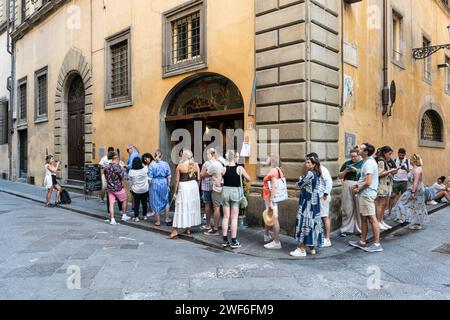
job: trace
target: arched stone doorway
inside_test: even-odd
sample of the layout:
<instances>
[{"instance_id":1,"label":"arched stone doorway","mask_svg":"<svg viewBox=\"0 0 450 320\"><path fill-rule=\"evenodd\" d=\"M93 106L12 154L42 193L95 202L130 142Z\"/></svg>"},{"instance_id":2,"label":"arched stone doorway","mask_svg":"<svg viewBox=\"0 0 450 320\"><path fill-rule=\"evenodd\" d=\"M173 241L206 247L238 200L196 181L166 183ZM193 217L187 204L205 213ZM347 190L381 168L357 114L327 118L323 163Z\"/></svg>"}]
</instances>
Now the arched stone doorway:
<instances>
[{"instance_id":1,"label":"arched stone doorway","mask_svg":"<svg viewBox=\"0 0 450 320\"><path fill-rule=\"evenodd\" d=\"M180 148L189 148L193 151L197 162L203 163L205 149L212 144L216 147L221 147L223 151L230 145L235 149L241 149L244 137L243 133L244 125L244 104L240 90L233 81L221 75L213 73L200 73L183 80L169 92L162 106L160 118L160 147L166 159L173 163L177 163L177 156Z\"/></svg>"},{"instance_id":2,"label":"arched stone doorway","mask_svg":"<svg viewBox=\"0 0 450 320\"><path fill-rule=\"evenodd\" d=\"M92 96L91 67L79 49L72 48L66 56L60 71L56 90L55 107L55 157L61 161L62 165L61 178L65 184L69 180L76 181L84 181L84 165L92 162L94 155L94 150L92 142Z\"/></svg>"}]
</instances>

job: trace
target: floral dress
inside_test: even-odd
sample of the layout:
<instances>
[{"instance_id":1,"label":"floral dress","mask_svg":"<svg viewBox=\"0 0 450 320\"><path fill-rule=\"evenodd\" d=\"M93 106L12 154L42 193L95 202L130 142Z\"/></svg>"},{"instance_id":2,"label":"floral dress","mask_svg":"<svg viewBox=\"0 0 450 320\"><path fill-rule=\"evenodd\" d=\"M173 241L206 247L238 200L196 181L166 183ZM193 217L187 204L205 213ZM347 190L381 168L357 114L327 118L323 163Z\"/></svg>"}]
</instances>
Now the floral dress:
<instances>
[{"instance_id":1,"label":"floral dress","mask_svg":"<svg viewBox=\"0 0 450 320\"><path fill-rule=\"evenodd\" d=\"M415 199L412 198L412 190L414 182L414 175L411 171L408 175L408 189L400 198L397 204L392 212L394 218L398 219L400 223L407 222L413 224L417 224L422 225L428 221L428 214L425 202L425 189L423 181L423 174L421 173L417 187L415 195Z\"/></svg>"},{"instance_id":2,"label":"floral dress","mask_svg":"<svg viewBox=\"0 0 450 320\"><path fill-rule=\"evenodd\" d=\"M299 203L299 209L297 215L296 223L295 238L300 244L304 244L306 246L316 247L322 245L323 241L323 231L322 220L320 216L319 178L316 172L309 171L307 175L300 180L297 184L301 190L301 193Z\"/></svg>"}]
</instances>

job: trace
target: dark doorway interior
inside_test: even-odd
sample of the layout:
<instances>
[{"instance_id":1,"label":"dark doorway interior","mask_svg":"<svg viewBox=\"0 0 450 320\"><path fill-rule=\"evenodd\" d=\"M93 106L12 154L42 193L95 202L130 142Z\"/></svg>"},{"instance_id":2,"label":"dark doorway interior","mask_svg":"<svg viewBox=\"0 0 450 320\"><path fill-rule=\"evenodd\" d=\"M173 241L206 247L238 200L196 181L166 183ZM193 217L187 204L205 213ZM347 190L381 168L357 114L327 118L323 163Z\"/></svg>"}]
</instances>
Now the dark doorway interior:
<instances>
[{"instance_id":1,"label":"dark doorway interior","mask_svg":"<svg viewBox=\"0 0 450 320\"><path fill-rule=\"evenodd\" d=\"M68 179L71 180L84 181L84 176L85 152L84 129L85 101L85 93L83 80L79 75L75 76L70 85L68 95Z\"/></svg>"},{"instance_id":2,"label":"dark doorway interior","mask_svg":"<svg viewBox=\"0 0 450 320\"><path fill-rule=\"evenodd\" d=\"M28 139L27 130L20 130L19 132L18 130L19 144L19 178L27 178L28 174L27 166L28 160Z\"/></svg>"}]
</instances>

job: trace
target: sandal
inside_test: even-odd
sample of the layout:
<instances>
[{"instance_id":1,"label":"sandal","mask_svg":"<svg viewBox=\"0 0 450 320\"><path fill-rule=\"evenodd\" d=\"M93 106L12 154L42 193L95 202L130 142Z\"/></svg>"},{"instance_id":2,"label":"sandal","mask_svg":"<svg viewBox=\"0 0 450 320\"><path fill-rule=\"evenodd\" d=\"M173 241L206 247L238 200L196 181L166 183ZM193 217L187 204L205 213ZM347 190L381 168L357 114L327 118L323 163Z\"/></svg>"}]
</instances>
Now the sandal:
<instances>
[{"instance_id":1,"label":"sandal","mask_svg":"<svg viewBox=\"0 0 450 320\"><path fill-rule=\"evenodd\" d=\"M178 238L178 233L175 234L171 233L167 238L167 239L171 239L170 240Z\"/></svg>"},{"instance_id":2,"label":"sandal","mask_svg":"<svg viewBox=\"0 0 450 320\"><path fill-rule=\"evenodd\" d=\"M188 229L186 229L185 234L187 235L191 235L191 231Z\"/></svg>"},{"instance_id":3,"label":"sandal","mask_svg":"<svg viewBox=\"0 0 450 320\"><path fill-rule=\"evenodd\" d=\"M161 223L160 222L155 222L155 226L159 226L157 227L161 226Z\"/></svg>"},{"instance_id":4,"label":"sandal","mask_svg":"<svg viewBox=\"0 0 450 320\"><path fill-rule=\"evenodd\" d=\"M173 222L174 221L167 221L165 222L166 226L172 226Z\"/></svg>"}]
</instances>

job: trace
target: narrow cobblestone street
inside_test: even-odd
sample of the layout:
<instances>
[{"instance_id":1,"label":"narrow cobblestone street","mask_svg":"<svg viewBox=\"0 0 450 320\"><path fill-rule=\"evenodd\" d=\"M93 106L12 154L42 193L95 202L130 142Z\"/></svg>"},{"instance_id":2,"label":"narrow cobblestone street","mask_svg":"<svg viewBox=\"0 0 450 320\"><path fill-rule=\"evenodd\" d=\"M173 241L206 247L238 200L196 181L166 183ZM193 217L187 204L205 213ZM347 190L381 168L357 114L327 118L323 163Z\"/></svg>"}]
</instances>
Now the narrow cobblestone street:
<instances>
[{"instance_id":1,"label":"narrow cobblestone street","mask_svg":"<svg viewBox=\"0 0 450 320\"><path fill-rule=\"evenodd\" d=\"M444 209L432 215L430 225L420 232L401 229L387 236L383 241L385 252L377 254L370 254L354 249L335 256L323 259L285 260L253 257L224 251L182 240L169 241L162 235L125 226L112 227L100 220L61 209L48 209L34 202L0 192L0 299L273 299L450 299L450 273L449 244L450 209ZM70 290L67 286L68 272L74 266L81 271L81 289ZM367 282L376 270L380 270L381 284L380 290L369 290Z\"/></svg>"}]
</instances>

